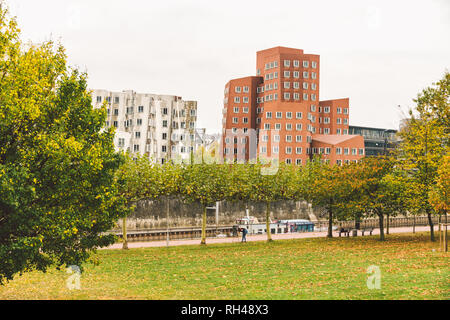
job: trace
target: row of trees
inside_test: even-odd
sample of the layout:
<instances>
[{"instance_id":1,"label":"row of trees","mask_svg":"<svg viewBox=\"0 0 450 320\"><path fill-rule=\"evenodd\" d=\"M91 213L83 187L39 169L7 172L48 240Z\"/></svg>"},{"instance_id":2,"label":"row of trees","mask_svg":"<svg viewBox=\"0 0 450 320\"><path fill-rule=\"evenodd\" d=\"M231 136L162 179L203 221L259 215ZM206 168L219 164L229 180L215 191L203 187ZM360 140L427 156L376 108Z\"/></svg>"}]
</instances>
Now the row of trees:
<instances>
[{"instance_id":1,"label":"row of trees","mask_svg":"<svg viewBox=\"0 0 450 320\"><path fill-rule=\"evenodd\" d=\"M269 222L270 204L276 201L285 200L307 201L326 210L329 222L328 237L332 237L332 225L335 220L359 220L370 217L379 218L380 240L385 239L383 222L385 218L401 214L417 214L424 213L429 205L443 206L447 200L441 188L434 189L430 202L424 205L417 200L417 183L409 173L401 167L401 162L391 157L378 157L366 158L357 163L331 167L317 159L308 162L306 166L300 166L281 164L274 175L264 175L264 165L260 163L252 164L205 164L181 165L169 163L162 165L149 162L146 157L133 158L129 157L125 165L119 172L119 179L122 183L122 196L127 199L130 207L134 201L142 199L157 199L163 196L179 197L182 201L199 203L203 206L201 244L206 244L206 208L220 200L249 202L258 201L266 204L267 238L271 241ZM445 176L438 175L444 185Z\"/></svg>"}]
</instances>

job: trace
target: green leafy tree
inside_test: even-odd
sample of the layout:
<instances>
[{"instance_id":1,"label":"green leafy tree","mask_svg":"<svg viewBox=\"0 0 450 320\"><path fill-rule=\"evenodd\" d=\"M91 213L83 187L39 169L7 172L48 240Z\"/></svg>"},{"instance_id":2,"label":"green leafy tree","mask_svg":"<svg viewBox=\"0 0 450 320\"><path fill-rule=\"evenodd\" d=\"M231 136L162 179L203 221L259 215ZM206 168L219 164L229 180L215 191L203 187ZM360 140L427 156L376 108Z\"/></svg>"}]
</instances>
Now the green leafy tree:
<instances>
[{"instance_id":1,"label":"green leafy tree","mask_svg":"<svg viewBox=\"0 0 450 320\"><path fill-rule=\"evenodd\" d=\"M50 265L81 265L96 248L113 244L115 236L104 233L114 226L115 221L128 212L124 202L118 195L118 187L115 172L123 161L123 157L115 152L113 143L114 131L102 129L106 116L105 108L93 109L90 94L87 90L86 74L67 68L63 46L48 42L38 45L22 45L16 20L9 18L8 11L0 7L0 282L10 279L16 274L34 268L45 271Z\"/></svg>"},{"instance_id":2,"label":"green leafy tree","mask_svg":"<svg viewBox=\"0 0 450 320\"><path fill-rule=\"evenodd\" d=\"M213 164L201 163L199 164L194 164L184 167L181 173L180 192L181 196L188 202L195 202L200 203L203 209L202 216L202 227L201 244L206 244L207 206L215 204L215 202L224 200L228 194L230 171L229 165L212 163Z\"/></svg>"}]
</instances>

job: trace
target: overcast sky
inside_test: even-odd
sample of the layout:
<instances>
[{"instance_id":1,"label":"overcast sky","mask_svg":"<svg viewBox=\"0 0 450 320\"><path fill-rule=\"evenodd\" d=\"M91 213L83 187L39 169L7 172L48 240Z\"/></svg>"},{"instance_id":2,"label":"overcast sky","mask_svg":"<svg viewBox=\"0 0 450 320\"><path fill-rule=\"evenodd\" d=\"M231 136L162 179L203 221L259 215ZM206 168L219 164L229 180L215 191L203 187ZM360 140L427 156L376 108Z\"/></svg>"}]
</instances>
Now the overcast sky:
<instances>
[{"instance_id":1,"label":"overcast sky","mask_svg":"<svg viewBox=\"0 0 450 320\"><path fill-rule=\"evenodd\" d=\"M13 14L17 15L23 39L38 42L52 38L61 41L66 48L70 63L88 72L90 88L118 91L130 89L143 93L170 94L182 96L185 100L197 100L199 111L198 127L206 127L209 133L220 132L224 86L230 79L256 74L256 51L278 46L298 48L321 56L320 100L350 97L350 124L397 129L401 115L398 105L405 111L414 105L412 99L425 87L442 78L446 69L450 69L450 0L367 1L357 0L304 1L294 0L260 1L146 0L7 0Z\"/></svg>"}]
</instances>

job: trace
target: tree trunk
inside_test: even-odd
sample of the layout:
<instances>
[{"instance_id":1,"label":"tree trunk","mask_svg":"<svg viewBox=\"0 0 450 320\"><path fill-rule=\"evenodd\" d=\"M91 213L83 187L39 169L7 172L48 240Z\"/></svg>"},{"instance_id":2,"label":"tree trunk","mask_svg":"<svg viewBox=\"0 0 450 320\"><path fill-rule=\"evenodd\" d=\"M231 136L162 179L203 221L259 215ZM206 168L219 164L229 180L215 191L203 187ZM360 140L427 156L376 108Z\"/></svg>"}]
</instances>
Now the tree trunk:
<instances>
[{"instance_id":1,"label":"tree trunk","mask_svg":"<svg viewBox=\"0 0 450 320\"><path fill-rule=\"evenodd\" d=\"M379 220L380 237L379 241L384 241L385 239L384 230L383 221L384 219L383 214L378 214Z\"/></svg>"},{"instance_id":2,"label":"tree trunk","mask_svg":"<svg viewBox=\"0 0 450 320\"><path fill-rule=\"evenodd\" d=\"M386 235L389 235L389 233L390 219L389 214L387 214L386 223Z\"/></svg>"},{"instance_id":3,"label":"tree trunk","mask_svg":"<svg viewBox=\"0 0 450 320\"><path fill-rule=\"evenodd\" d=\"M271 239L270 221L270 204L268 201L266 204L266 223L267 237L267 241L273 241L272 237Z\"/></svg>"},{"instance_id":4,"label":"tree trunk","mask_svg":"<svg viewBox=\"0 0 450 320\"><path fill-rule=\"evenodd\" d=\"M332 238L333 237L332 233L332 229L333 215L332 210L333 209L329 208L328 213L329 213L328 222L328 232L327 236L328 238Z\"/></svg>"},{"instance_id":5,"label":"tree trunk","mask_svg":"<svg viewBox=\"0 0 450 320\"><path fill-rule=\"evenodd\" d=\"M202 226L201 241L201 245L206 245L206 222L207 214L206 216L207 210L205 205L203 208Z\"/></svg>"},{"instance_id":6,"label":"tree trunk","mask_svg":"<svg viewBox=\"0 0 450 320\"><path fill-rule=\"evenodd\" d=\"M416 219L415 214L413 217L413 233L415 233Z\"/></svg>"},{"instance_id":7,"label":"tree trunk","mask_svg":"<svg viewBox=\"0 0 450 320\"><path fill-rule=\"evenodd\" d=\"M122 226L123 244L122 249L126 250L128 249L127 234L127 221L126 217L124 217L122 222L123 226Z\"/></svg>"},{"instance_id":8,"label":"tree trunk","mask_svg":"<svg viewBox=\"0 0 450 320\"><path fill-rule=\"evenodd\" d=\"M428 218L428 220L430 228L430 238L433 243L435 240L434 231L434 227L432 219L432 214L429 208L427 208L426 211Z\"/></svg>"}]
</instances>

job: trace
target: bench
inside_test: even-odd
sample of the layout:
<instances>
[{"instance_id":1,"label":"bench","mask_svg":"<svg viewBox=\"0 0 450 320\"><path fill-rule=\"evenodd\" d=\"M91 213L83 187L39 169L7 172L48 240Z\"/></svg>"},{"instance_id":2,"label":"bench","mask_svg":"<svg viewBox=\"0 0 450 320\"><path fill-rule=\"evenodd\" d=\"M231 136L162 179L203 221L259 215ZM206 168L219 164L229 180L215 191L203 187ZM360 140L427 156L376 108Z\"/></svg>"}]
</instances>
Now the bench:
<instances>
[{"instance_id":1,"label":"bench","mask_svg":"<svg viewBox=\"0 0 450 320\"><path fill-rule=\"evenodd\" d=\"M339 232L339 237L341 237L341 235L343 232L345 236L346 235L348 238L351 230L348 228L341 228L337 231Z\"/></svg>"},{"instance_id":2,"label":"bench","mask_svg":"<svg viewBox=\"0 0 450 320\"><path fill-rule=\"evenodd\" d=\"M365 231L366 232L370 232L370 234L371 236L374 229L373 227L368 227L366 228L361 229L362 236L364 236Z\"/></svg>"}]
</instances>

